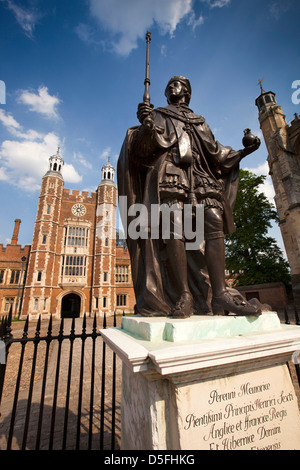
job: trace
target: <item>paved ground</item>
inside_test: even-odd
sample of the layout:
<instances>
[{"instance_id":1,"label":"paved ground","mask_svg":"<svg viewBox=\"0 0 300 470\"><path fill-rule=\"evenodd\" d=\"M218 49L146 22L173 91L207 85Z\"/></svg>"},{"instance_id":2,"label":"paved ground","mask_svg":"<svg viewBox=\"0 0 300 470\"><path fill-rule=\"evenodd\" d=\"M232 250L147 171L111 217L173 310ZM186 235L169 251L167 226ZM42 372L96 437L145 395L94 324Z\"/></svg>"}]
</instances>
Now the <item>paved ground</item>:
<instances>
[{"instance_id":1,"label":"paved ground","mask_svg":"<svg viewBox=\"0 0 300 470\"><path fill-rule=\"evenodd\" d=\"M0 450L6 449L13 405L16 376L19 365L21 344L13 344L10 349L1 407L0 430ZM58 390L55 397L56 407L55 424L53 438L53 449L61 449L64 435L65 410L69 360L70 344L69 340L64 340L62 344ZM22 448L23 433L28 401L28 388L30 381L34 346L31 342L26 345L18 401L12 444L12 449L18 449ZM69 408L66 449L75 449L76 445L80 368L82 348L82 341L78 339L74 342ZM34 384L27 439L24 445L26 449L36 449L42 385L45 361L46 345L41 342L38 348L38 353L34 378ZM41 437L39 445L41 449L48 449L52 415L55 380L57 364L58 342L54 340L50 348L44 410ZM85 342L85 349L80 432L80 449L87 449L90 423L90 405L91 389L90 385L92 358L92 342L89 337ZM92 449L100 449L100 420L102 372L102 358L103 344L100 336L96 341L96 359L92 432ZM106 366L105 411L103 445L104 449L111 449L111 428L112 412L111 408L113 353L106 347ZM116 408L116 431L115 448L119 449L120 437L120 406L121 384L121 362L117 357ZM291 362L290 367L297 396L300 404L300 391L294 366ZM24 323L13 323L13 331L14 337L20 337L23 331ZM72 321L66 320L64 326L65 335L69 333ZM76 324L76 333L81 333L82 319L77 319ZM58 333L60 321L53 321L53 334ZM42 325L41 336L46 335L48 322L44 321ZM35 324L31 324L28 336L33 337L35 333ZM92 330L92 320L87 318L87 333ZM282 311L280 315L282 322L286 322ZM113 326L111 317L107 326ZM295 319L290 315L291 323L295 323ZM122 318L118 318L118 326ZM103 327L99 323L98 328Z\"/></svg>"},{"instance_id":2,"label":"paved ground","mask_svg":"<svg viewBox=\"0 0 300 470\"><path fill-rule=\"evenodd\" d=\"M1 407L0 436L0 449L6 448L14 396L14 392L21 348L20 344L13 344L10 349ZM60 372L57 393L55 397L56 405L55 425L53 437L53 449L61 449L63 440L66 397L70 349L70 340L63 340L61 349ZM73 354L66 449L74 449L76 444L79 391L79 380L81 363L82 343L81 339L75 339L73 346ZM27 410L28 387L30 382L33 353L34 348L33 343L27 343L25 351L17 410L16 415L12 448L17 449L22 448L24 424ZM88 449L88 437L90 422L91 375L92 355L92 338L87 338L84 345L84 366L81 415L80 438L80 449ZM58 341L53 341L50 348L44 409L40 448L46 450L49 446L49 441L51 425L58 351ZM36 448L37 429L40 412L40 403L45 360L46 346L42 341L39 346L34 381L33 393L26 449L32 449ZM93 418L92 431L92 449L100 449L100 421L102 370L102 358L103 344L100 336L96 341L95 359L96 363L95 373ZM111 419L112 371L113 355L109 348L106 348L105 412L103 444L104 449L111 449ZM119 445L120 433L120 400L121 364L117 357L116 412L116 449ZM22 332L18 324L13 324L14 337L21 336ZM72 321L68 320L64 324L65 335L69 333ZM81 319L77 319L76 324L76 333L81 333ZM53 334L59 330L60 321L55 321L53 325ZM92 330L92 319L87 319L87 333ZM34 337L35 329L33 325L29 332L28 337ZM44 322L41 336L46 334L47 322ZM110 319L108 325L112 324Z\"/></svg>"}]
</instances>

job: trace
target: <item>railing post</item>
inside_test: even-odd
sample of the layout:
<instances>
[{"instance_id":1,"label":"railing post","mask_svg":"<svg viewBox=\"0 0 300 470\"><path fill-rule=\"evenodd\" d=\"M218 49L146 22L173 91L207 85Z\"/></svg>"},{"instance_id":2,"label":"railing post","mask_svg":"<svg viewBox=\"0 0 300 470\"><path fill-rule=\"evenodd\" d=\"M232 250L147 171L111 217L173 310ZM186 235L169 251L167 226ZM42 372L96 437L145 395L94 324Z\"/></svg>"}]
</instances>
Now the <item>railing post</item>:
<instances>
[{"instance_id":1,"label":"railing post","mask_svg":"<svg viewBox=\"0 0 300 470\"><path fill-rule=\"evenodd\" d=\"M100 426L100 450L103 450L104 438L104 418L105 396L105 376L106 354L106 344L104 340L102 339L103 344L102 345L102 372L101 391L101 395ZM103 324L103 329L106 329L106 313L104 313Z\"/></svg>"},{"instance_id":2,"label":"railing post","mask_svg":"<svg viewBox=\"0 0 300 470\"><path fill-rule=\"evenodd\" d=\"M300 325L300 322L298 310L296 305L294 305L295 315L296 325Z\"/></svg>"},{"instance_id":3,"label":"railing post","mask_svg":"<svg viewBox=\"0 0 300 470\"><path fill-rule=\"evenodd\" d=\"M113 373L112 382L112 421L111 440L111 450L115 450L115 424L116 404L116 354L117 353L113 352L113 368L112 375ZM116 311L114 311L114 319L113 326L116 327Z\"/></svg>"},{"instance_id":4,"label":"railing post","mask_svg":"<svg viewBox=\"0 0 300 470\"><path fill-rule=\"evenodd\" d=\"M284 307L285 323L286 324L290 324L288 312L287 307Z\"/></svg>"},{"instance_id":5,"label":"railing post","mask_svg":"<svg viewBox=\"0 0 300 470\"><path fill-rule=\"evenodd\" d=\"M6 368L8 354L11 343L12 337L13 337L11 331L12 331L11 327L12 317L12 304L10 307L9 315L5 317L2 318L0 326L0 340L4 343L5 347L5 353L4 364L0 363L0 404L1 406L1 402L4 384ZM1 417L1 413L0 411L0 415Z\"/></svg>"}]
</instances>

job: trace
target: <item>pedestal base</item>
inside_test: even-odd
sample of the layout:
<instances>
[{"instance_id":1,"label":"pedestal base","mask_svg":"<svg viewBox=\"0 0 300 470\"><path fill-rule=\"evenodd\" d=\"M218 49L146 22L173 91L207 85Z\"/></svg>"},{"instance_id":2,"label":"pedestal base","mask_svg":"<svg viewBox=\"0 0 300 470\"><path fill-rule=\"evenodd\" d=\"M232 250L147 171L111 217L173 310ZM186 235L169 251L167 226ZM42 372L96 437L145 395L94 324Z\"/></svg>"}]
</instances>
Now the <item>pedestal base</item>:
<instances>
[{"instance_id":1,"label":"pedestal base","mask_svg":"<svg viewBox=\"0 0 300 470\"><path fill-rule=\"evenodd\" d=\"M300 350L300 328L296 326L281 325L276 314L269 312L257 318L237 317L192 317L188 320L179 320L137 317L124 318L122 328L101 330L104 339L123 360L122 385L122 449L191 450L217 449L221 450L300 449L300 418L297 400L286 363L296 350Z\"/></svg>"}]
</instances>

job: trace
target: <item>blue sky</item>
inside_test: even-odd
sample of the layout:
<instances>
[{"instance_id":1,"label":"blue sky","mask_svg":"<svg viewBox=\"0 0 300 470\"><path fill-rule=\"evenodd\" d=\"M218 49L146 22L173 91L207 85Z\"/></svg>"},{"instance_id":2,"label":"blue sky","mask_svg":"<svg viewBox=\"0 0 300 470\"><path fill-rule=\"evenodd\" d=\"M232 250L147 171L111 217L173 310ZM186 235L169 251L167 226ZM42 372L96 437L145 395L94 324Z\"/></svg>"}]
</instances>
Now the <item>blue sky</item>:
<instances>
[{"instance_id":1,"label":"blue sky","mask_svg":"<svg viewBox=\"0 0 300 470\"><path fill-rule=\"evenodd\" d=\"M59 144L65 162L64 175L65 187L94 191L100 181L101 168L109 156L115 166L127 128L137 124L136 109L143 96L145 67L145 32L151 30L150 58L151 100L155 107L165 105L164 88L169 78L175 74L185 75L190 79L192 87L191 109L205 117L217 140L236 149L240 149L244 128L249 127L261 137L254 100L259 94L258 80L264 78L263 87L274 92L289 121L300 111L300 105L292 104L292 81L300 79L300 57L299 0L121 0L0 0L0 79L6 83L6 102L0 106L0 244L10 242L15 217L22 219L19 240L22 245L31 243L41 180L47 169L49 156L55 153ZM242 167L267 175L266 148L263 142L260 149L243 161ZM268 178L265 190L267 195L272 198L272 186ZM282 246L278 228L271 230Z\"/></svg>"}]
</instances>

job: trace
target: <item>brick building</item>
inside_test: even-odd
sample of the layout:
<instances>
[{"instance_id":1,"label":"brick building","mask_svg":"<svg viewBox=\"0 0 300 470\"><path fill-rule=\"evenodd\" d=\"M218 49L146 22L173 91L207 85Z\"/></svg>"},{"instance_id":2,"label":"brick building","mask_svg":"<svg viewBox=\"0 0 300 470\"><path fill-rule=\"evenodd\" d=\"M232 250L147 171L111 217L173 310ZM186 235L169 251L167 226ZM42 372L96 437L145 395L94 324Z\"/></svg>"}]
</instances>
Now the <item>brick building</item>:
<instances>
[{"instance_id":1,"label":"brick building","mask_svg":"<svg viewBox=\"0 0 300 470\"><path fill-rule=\"evenodd\" d=\"M6 252L11 259L13 251L18 249L18 257L26 256L27 268L25 283L21 309L21 317L52 314L57 317L81 316L85 313L111 314L114 310L124 312L133 311L135 300L131 277L130 261L128 251L122 247L116 247L116 225L117 189L114 180L114 167L108 162L102 169L102 179L96 191L90 194L86 191L64 189L62 170L64 162L58 149L57 153L50 157L48 170L42 179L41 187L33 236L32 245L23 249L18 245L9 245L2 249L2 255ZM10 301L4 299L1 312L6 313ZM13 299L13 294L5 290L7 299ZM12 266L6 275L6 280L12 270Z\"/></svg>"},{"instance_id":2,"label":"brick building","mask_svg":"<svg viewBox=\"0 0 300 470\"><path fill-rule=\"evenodd\" d=\"M12 312L14 317L18 316L21 308L26 274L30 251L30 245L25 245L23 248L18 242L18 237L21 221L22 220L16 218L11 243L4 246L0 243L0 316L7 315L12 306Z\"/></svg>"}]
</instances>

